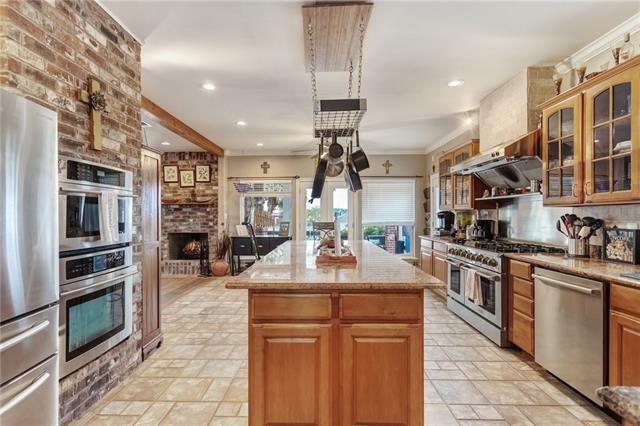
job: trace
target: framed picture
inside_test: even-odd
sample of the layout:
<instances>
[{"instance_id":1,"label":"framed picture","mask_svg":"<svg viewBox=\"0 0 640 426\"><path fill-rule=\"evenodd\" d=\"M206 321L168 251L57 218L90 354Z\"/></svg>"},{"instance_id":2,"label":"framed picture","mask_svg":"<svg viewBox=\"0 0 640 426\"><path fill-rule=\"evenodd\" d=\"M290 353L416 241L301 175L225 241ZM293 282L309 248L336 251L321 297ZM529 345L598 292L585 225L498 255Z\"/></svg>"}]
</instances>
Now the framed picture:
<instances>
[{"instance_id":1,"label":"framed picture","mask_svg":"<svg viewBox=\"0 0 640 426\"><path fill-rule=\"evenodd\" d=\"M289 236L290 224L290 222L288 222L282 221L284 222L280 222L279 231L279 236Z\"/></svg>"},{"instance_id":2,"label":"framed picture","mask_svg":"<svg viewBox=\"0 0 640 426\"><path fill-rule=\"evenodd\" d=\"M163 168L163 181L166 183L176 183L179 181L178 170L178 166L176 165L164 165Z\"/></svg>"},{"instance_id":3,"label":"framed picture","mask_svg":"<svg viewBox=\"0 0 640 426\"><path fill-rule=\"evenodd\" d=\"M208 165L196 165L195 172L195 182L209 182L211 181L210 170L210 166Z\"/></svg>"},{"instance_id":4,"label":"framed picture","mask_svg":"<svg viewBox=\"0 0 640 426\"><path fill-rule=\"evenodd\" d=\"M194 170L180 170L179 174L180 176L180 186L183 187L194 187L195 185Z\"/></svg>"}]
</instances>

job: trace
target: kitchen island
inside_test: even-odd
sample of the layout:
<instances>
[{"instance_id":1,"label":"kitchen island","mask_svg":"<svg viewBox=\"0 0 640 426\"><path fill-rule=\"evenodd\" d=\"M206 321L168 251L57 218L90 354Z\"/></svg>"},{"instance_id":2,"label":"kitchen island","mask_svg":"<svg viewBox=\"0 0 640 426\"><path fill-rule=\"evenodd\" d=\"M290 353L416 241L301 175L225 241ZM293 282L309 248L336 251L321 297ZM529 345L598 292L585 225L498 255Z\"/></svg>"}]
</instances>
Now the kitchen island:
<instances>
[{"instance_id":1,"label":"kitchen island","mask_svg":"<svg viewBox=\"0 0 640 426\"><path fill-rule=\"evenodd\" d=\"M378 424L423 425L423 289L428 288L442 288L445 284L367 241L352 241L350 246L357 259L357 265L315 266L314 242L291 241L281 245L247 270L227 283L226 288L249 290L249 419L250 425L285 424L327 425L332 424Z\"/></svg>"}]
</instances>

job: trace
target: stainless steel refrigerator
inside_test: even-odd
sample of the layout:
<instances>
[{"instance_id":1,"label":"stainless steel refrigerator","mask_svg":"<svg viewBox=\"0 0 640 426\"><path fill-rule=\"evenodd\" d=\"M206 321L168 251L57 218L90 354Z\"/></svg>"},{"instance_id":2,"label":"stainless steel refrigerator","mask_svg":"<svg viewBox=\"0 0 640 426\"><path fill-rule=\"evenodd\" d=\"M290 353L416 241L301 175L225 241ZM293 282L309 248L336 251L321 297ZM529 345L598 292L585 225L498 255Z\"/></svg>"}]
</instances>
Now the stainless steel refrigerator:
<instances>
[{"instance_id":1,"label":"stainless steel refrigerator","mask_svg":"<svg viewBox=\"0 0 640 426\"><path fill-rule=\"evenodd\" d=\"M58 256L57 113L7 90L0 89L0 425L54 425L58 423L58 361L57 357L58 317Z\"/></svg>"}]
</instances>

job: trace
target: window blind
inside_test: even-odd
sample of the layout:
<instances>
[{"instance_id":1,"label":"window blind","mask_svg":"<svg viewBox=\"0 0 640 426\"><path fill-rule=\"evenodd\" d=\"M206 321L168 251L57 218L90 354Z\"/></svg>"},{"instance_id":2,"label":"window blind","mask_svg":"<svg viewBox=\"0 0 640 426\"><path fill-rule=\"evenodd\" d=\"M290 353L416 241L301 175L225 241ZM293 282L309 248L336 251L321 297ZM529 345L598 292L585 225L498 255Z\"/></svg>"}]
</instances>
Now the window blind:
<instances>
[{"instance_id":1,"label":"window blind","mask_svg":"<svg viewBox=\"0 0 640 426\"><path fill-rule=\"evenodd\" d=\"M391 181L375 180L368 180L363 182L362 201L362 221L363 225L408 224L412 226L415 222L415 180L395 180Z\"/></svg>"}]
</instances>

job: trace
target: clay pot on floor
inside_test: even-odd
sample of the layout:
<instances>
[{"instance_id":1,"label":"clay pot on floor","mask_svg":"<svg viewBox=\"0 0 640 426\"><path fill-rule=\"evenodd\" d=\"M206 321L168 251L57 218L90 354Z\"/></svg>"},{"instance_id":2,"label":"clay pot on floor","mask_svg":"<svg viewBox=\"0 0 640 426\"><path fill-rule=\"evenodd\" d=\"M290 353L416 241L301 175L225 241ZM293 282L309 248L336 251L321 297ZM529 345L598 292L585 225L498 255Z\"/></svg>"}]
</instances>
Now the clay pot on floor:
<instances>
[{"instance_id":1,"label":"clay pot on floor","mask_svg":"<svg viewBox=\"0 0 640 426\"><path fill-rule=\"evenodd\" d=\"M224 276L230 273L230 267L228 263L228 262L223 259L217 259L211 262L211 269L214 276Z\"/></svg>"}]
</instances>

